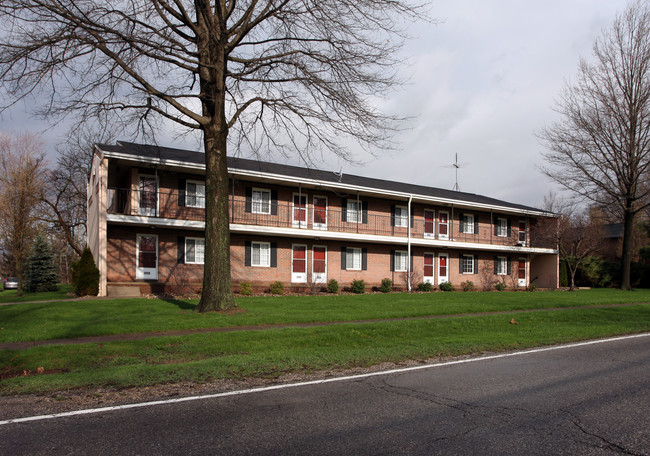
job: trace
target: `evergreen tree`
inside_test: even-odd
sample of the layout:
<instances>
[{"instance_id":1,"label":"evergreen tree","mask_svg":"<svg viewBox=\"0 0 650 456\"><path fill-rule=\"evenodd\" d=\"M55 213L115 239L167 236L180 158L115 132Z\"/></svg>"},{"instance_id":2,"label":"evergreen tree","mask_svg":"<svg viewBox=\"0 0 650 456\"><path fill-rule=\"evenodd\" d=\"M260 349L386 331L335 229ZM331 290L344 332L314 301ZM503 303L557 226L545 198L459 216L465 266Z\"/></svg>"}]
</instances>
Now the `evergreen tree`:
<instances>
[{"instance_id":1,"label":"evergreen tree","mask_svg":"<svg viewBox=\"0 0 650 456\"><path fill-rule=\"evenodd\" d=\"M72 283L74 292L81 296L97 296L99 289L99 271L95 264L93 256L89 248L86 246L83 251L80 260L72 264Z\"/></svg>"},{"instance_id":2,"label":"evergreen tree","mask_svg":"<svg viewBox=\"0 0 650 456\"><path fill-rule=\"evenodd\" d=\"M41 234L36 238L31 250L30 256L28 257L25 271L26 279L25 286L27 292L57 291L58 287L58 277L55 256L47 240Z\"/></svg>"}]
</instances>

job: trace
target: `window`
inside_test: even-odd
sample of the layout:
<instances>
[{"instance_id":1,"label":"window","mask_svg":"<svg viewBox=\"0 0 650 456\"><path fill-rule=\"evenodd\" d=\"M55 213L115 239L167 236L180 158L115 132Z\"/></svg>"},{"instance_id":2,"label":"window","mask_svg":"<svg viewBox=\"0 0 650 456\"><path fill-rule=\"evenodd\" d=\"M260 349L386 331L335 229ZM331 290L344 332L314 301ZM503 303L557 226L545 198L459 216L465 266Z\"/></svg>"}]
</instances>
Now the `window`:
<instances>
[{"instance_id":1,"label":"window","mask_svg":"<svg viewBox=\"0 0 650 456\"><path fill-rule=\"evenodd\" d=\"M190 264L204 264L205 241L203 238L185 238L185 263Z\"/></svg>"},{"instance_id":2,"label":"window","mask_svg":"<svg viewBox=\"0 0 650 456\"><path fill-rule=\"evenodd\" d=\"M462 255L460 261L461 259L461 273L466 274L474 274L475 268L475 259L473 255Z\"/></svg>"},{"instance_id":3,"label":"window","mask_svg":"<svg viewBox=\"0 0 650 456\"><path fill-rule=\"evenodd\" d=\"M395 206L394 211L394 227L408 227L408 210L406 206Z\"/></svg>"},{"instance_id":4,"label":"window","mask_svg":"<svg viewBox=\"0 0 650 456\"><path fill-rule=\"evenodd\" d=\"M270 190L258 189L253 188L251 193L252 201L252 213L271 214L271 194Z\"/></svg>"},{"instance_id":5,"label":"window","mask_svg":"<svg viewBox=\"0 0 650 456\"><path fill-rule=\"evenodd\" d=\"M474 215L472 214L462 214L461 223L461 233L474 234Z\"/></svg>"},{"instance_id":6,"label":"window","mask_svg":"<svg viewBox=\"0 0 650 456\"><path fill-rule=\"evenodd\" d=\"M508 273L508 261L506 257L496 257L495 260L495 274L498 275L507 275Z\"/></svg>"},{"instance_id":7,"label":"window","mask_svg":"<svg viewBox=\"0 0 650 456\"><path fill-rule=\"evenodd\" d=\"M526 222L524 221L520 221L519 223L518 238L519 243L523 245L525 245L526 241Z\"/></svg>"},{"instance_id":8,"label":"window","mask_svg":"<svg viewBox=\"0 0 650 456\"><path fill-rule=\"evenodd\" d=\"M186 196L185 203L187 207L205 208L205 183L197 181L189 181L189 179L186 183Z\"/></svg>"},{"instance_id":9,"label":"window","mask_svg":"<svg viewBox=\"0 0 650 456\"><path fill-rule=\"evenodd\" d=\"M346 270L362 270L362 248L346 248Z\"/></svg>"},{"instance_id":10,"label":"window","mask_svg":"<svg viewBox=\"0 0 650 456\"><path fill-rule=\"evenodd\" d=\"M495 234L500 237L506 237L508 234L508 226L507 219L503 218L498 218L496 222L496 232Z\"/></svg>"},{"instance_id":11,"label":"window","mask_svg":"<svg viewBox=\"0 0 650 456\"><path fill-rule=\"evenodd\" d=\"M424 210L424 237L435 237L435 212L431 210Z\"/></svg>"},{"instance_id":12,"label":"window","mask_svg":"<svg viewBox=\"0 0 650 456\"><path fill-rule=\"evenodd\" d=\"M251 242L251 265L258 267L270 267L270 242Z\"/></svg>"},{"instance_id":13,"label":"window","mask_svg":"<svg viewBox=\"0 0 650 456\"><path fill-rule=\"evenodd\" d=\"M406 272L408 269L408 253L405 251L394 251L394 271L399 272Z\"/></svg>"},{"instance_id":14,"label":"window","mask_svg":"<svg viewBox=\"0 0 650 456\"><path fill-rule=\"evenodd\" d=\"M361 208L362 205L360 201L354 200L348 200L347 203L346 213L348 222L356 223L360 223L362 219Z\"/></svg>"},{"instance_id":15,"label":"window","mask_svg":"<svg viewBox=\"0 0 650 456\"><path fill-rule=\"evenodd\" d=\"M449 232L448 228L449 216L448 212L442 212L442 210L439 214L439 226L438 224L439 239L444 240L449 239Z\"/></svg>"}]
</instances>

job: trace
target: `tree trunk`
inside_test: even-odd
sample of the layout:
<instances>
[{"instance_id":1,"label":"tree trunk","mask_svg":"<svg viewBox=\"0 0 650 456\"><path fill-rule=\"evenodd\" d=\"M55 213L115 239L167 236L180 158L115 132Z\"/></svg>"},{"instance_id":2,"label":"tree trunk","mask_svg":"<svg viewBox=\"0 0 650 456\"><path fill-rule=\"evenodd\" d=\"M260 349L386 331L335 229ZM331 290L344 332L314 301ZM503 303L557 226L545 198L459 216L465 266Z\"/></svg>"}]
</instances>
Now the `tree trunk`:
<instances>
[{"instance_id":1,"label":"tree trunk","mask_svg":"<svg viewBox=\"0 0 650 456\"><path fill-rule=\"evenodd\" d=\"M624 290L631 290L631 253L633 241L634 222L635 214L631 207L631 203L628 201L624 215L624 228L621 264L620 287Z\"/></svg>"},{"instance_id":2,"label":"tree trunk","mask_svg":"<svg viewBox=\"0 0 650 456\"><path fill-rule=\"evenodd\" d=\"M577 270L577 266L574 268L570 268L572 267L568 266L568 262L567 261L567 266L569 267L571 278L569 291L575 291L575 277Z\"/></svg>"},{"instance_id":3,"label":"tree trunk","mask_svg":"<svg viewBox=\"0 0 650 456\"><path fill-rule=\"evenodd\" d=\"M227 145L228 129L225 110L226 68L225 43L220 30L214 30L214 24L207 20L212 14L208 3L196 0L197 25L199 30L198 39L200 94L203 115L206 120L202 125L203 129L206 173L205 244L203 289L197 311L202 312L232 309L236 306L232 292L230 266L230 246L228 194Z\"/></svg>"}]
</instances>

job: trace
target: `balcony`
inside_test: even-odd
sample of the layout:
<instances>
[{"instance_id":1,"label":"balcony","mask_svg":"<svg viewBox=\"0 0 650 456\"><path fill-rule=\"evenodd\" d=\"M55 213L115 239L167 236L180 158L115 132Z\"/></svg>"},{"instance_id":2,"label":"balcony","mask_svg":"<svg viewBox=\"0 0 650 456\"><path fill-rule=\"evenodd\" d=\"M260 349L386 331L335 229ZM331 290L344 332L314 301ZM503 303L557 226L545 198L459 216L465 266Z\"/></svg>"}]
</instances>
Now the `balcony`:
<instances>
[{"instance_id":1,"label":"balcony","mask_svg":"<svg viewBox=\"0 0 650 456\"><path fill-rule=\"evenodd\" d=\"M372 209L365 214L344 211L339 207L314 208L313 204L305 208L286 203L258 202L246 201L244 197L230 196L229 201L229 220L231 224L311 230L368 235L393 236L406 238L408 234L407 220L393 217L389 215L372 213ZM129 189L108 188L107 213L192 221L205 221L205 201L203 196L183 194L176 191L166 192L133 191ZM496 235L494 228L487 220L481 219L477 233L461 233L459 220L449 220L447 226L427 221L421 215L411 220L411 239L417 239L486 244L506 246L528 246L526 233L513 228L503 236Z\"/></svg>"}]
</instances>

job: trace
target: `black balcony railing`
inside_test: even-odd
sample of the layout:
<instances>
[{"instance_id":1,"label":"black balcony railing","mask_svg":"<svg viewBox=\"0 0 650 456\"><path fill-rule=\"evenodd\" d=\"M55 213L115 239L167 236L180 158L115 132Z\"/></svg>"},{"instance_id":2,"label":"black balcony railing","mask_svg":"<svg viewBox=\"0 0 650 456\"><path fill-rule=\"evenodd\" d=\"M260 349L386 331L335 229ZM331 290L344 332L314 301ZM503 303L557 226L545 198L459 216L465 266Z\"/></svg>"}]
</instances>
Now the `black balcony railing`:
<instances>
[{"instance_id":1,"label":"black balcony railing","mask_svg":"<svg viewBox=\"0 0 650 456\"><path fill-rule=\"evenodd\" d=\"M347 233L406 237L408 233L408 218L396 218L390 215L368 213L364 214L345 211L338 207L316 208L312 205L306 207L297 207L290 203L260 202L248 202L242 197L230 197L229 206L229 222L235 224L269 226L281 228L292 228L320 230ZM151 191L109 188L108 193L107 212L113 214L136 215L196 221L203 221L205 217L205 200L203 195L184 194L177 192L152 192ZM498 235L493 225L480 223L478 232L462 233L459 220L450 220L446 226L428 221L416 216L411 222L411 238L459 241L497 245L524 246L529 245L526 232L514 228Z\"/></svg>"}]
</instances>

